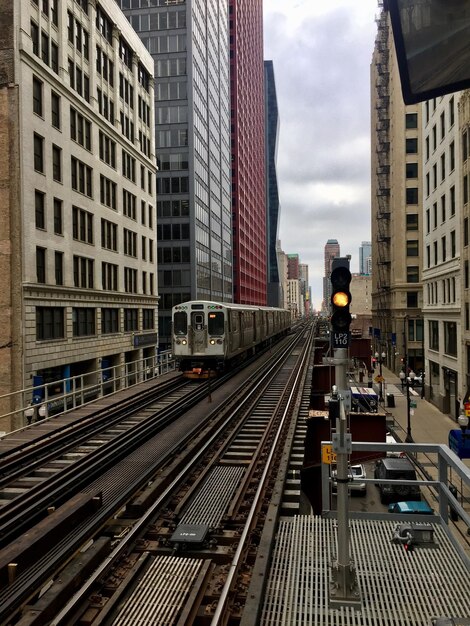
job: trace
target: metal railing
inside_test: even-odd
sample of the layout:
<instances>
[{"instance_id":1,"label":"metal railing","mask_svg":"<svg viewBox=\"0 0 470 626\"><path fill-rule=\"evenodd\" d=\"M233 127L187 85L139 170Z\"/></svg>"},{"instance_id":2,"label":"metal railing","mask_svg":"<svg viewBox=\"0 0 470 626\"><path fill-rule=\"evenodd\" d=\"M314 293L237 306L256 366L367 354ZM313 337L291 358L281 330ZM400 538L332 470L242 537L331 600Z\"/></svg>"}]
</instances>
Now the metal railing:
<instances>
[{"instance_id":1,"label":"metal railing","mask_svg":"<svg viewBox=\"0 0 470 626\"><path fill-rule=\"evenodd\" d=\"M445 530L451 541L461 555L467 566L470 570L470 558L449 527L449 521L458 520L463 529L462 535L470 535L470 519L468 494L470 494L470 470L454 452L445 444L399 443L392 444L371 442L356 442L352 441L352 452L363 452L370 456L371 451L383 456L387 452L403 451L413 462L419 454L424 454L435 458L434 466L436 470L434 477L428 476L424 479L420 478L416 481L402 480L360 478L359 481L372 486L378 483L416 485L420 487L429 489L429 495L437 505L437 509L433 519L438 520ZM336 517L336 511L331 509L330 492L329 486L330 480L330 469L328 464L323 461L321 470L322 496L322 508L324 517ZM393 519L397 515L389 512L371 511L349 511L350 518L369 519ZM411 521L416 517L408 514L405 518ZM322 446L331 446L331 442L322 442ZM455 488L459 483L459 490Z\"/></svg>"},{"instance_id":2,"label":"metal railing","mask_svg":"<svg viewBox=\"0 0 470 626\"><path fill-rule=\"evenodd\" d=\"M102 397L162 375L175 369L175 360L170 350L152 356L140 359L132 362L113 365L70 377L29 387L21 390L0 396L0 405L16 407L0 416L0 424L12 423L13 427L8 430L1 431L0 435L16 430L53 415L64 413Z\"/></svg>"}]
</instances>

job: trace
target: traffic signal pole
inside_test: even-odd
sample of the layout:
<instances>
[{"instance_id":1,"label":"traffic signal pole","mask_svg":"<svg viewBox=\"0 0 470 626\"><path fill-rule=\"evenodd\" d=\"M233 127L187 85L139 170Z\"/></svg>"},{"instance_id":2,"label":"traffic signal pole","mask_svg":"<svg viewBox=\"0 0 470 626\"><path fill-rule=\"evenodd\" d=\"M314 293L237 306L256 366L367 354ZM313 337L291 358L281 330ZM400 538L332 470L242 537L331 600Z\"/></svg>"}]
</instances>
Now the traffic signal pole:
<instances>
[{"instance_id":1,"label":"traffic signal pole","mask_svg":"<svg viewBox=\"0 0 470 626\"><path fill-rule=\"evenodd\" d=\"M348 366L348 350L350 338L349 328L351 320L349 306L351 299L349 288L351 277L349 269L349 259L333 259L331 279L332 287L331 302L332 306L331 329L332 346L334 350L335 382L331 396L329 409L330 420L336 424L332 436L333 450L336 454L337 506L337 557L331 566L330 606L335 607L350 606L356 608L361 607L361 601L355 568L350 556L349 499L349 458L352 451L352 439L348 429L348 412L346 408L346 398L349 393L347 376Z\"/></svg>"}]
</instances>

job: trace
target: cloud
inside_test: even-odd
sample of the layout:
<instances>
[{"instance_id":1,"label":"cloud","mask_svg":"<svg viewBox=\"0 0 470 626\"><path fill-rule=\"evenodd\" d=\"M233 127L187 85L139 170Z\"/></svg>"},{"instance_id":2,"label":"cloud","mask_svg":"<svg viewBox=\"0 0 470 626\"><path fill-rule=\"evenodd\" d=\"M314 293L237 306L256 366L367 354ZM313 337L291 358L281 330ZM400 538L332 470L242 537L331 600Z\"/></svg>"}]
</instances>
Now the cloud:
<instances>
[{"instance_id":1,"label":"cloud","mask_svg":"<svg viewBox=\"0 0 470 626\"><path fill-rule=\"evenodd\" d=\"M352 254L352 271L358 270L358 252L361 241L370 240L370 64L376 30L374 20L376 9L376 0L331 0L327 3L299 1L289 6L275 0L266 0L264 5L265 23L265 59L273 59L280 120L280 129L277 166L281 208L280 237L283 251L300 253L302 263L308 263L314 303L317 307L322 300L323 254L325 242L332 237L338 239L342 254Z\"/></svg>"}]
</instances>

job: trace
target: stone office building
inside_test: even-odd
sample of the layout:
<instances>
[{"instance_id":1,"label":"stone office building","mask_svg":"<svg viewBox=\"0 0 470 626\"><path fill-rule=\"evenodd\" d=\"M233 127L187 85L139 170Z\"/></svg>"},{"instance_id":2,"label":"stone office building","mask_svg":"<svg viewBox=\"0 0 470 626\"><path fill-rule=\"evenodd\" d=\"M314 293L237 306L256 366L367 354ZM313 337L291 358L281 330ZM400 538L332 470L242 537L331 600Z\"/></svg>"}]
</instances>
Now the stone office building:
<instances>
[{"instance_id":1,"label":"stone office building","mask_svg":"<svg viewBox=\"0 0 470 626\"><path fill-rule=\"evenodd\" d=\"M72 391L84 383L83 375L98 370L96 382L102 384L109 376L119 375L137 359L154 357L157 343L156 216L156 181L153 80L153 60L113 0L1 0L0 59L0 363L0 416L17 409L19 402L42 402L45 395ZM3 419L0 429L7 430L21 425L21 413ZM25 388L31 390L14 400L3 395Z\"/></svg>"}]
</instances>

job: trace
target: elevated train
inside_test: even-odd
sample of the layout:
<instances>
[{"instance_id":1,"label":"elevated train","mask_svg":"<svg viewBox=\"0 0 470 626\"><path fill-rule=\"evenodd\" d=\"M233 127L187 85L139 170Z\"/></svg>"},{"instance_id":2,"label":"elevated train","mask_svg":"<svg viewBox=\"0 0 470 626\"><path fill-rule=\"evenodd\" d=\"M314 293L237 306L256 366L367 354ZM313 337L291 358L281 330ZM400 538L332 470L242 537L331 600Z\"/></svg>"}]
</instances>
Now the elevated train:
<instances>
[{"instance_id":1,"label":"elevated train","mask_svg":"<svg viewBox=\"0 0 470 626\"><path fill-rule=\"evenodd\" d=\"M257 352L271 340L282 337L288 333L291 325L291 315L289 311L276 308L205 301L190 301L174 306L172 310L172 350L181 370L190 378L206 378L228 369L235 363Z\"/></svg>"}]
</instances>

